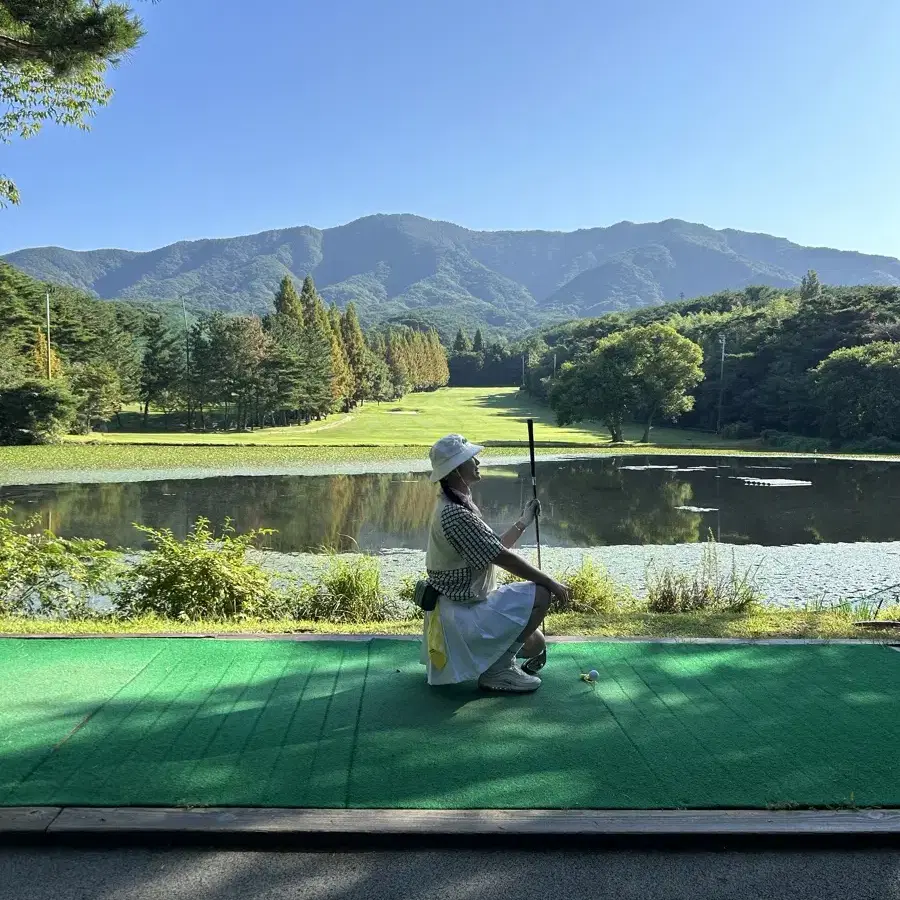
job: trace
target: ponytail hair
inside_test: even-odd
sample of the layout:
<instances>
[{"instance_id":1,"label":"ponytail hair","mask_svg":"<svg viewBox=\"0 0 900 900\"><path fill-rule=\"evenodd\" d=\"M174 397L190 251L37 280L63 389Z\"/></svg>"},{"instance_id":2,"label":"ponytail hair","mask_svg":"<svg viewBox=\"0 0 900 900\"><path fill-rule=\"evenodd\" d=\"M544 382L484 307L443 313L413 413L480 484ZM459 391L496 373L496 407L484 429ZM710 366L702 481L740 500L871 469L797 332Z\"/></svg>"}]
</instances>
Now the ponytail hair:
<instances>
[{"instance_id":1,"label":"ponytail hair","mask_svg":"<svg viewBox=\"0 0 900 900\"><path fill-rule=\"evenodd\" d=\"M471 499L454 488L450 484L448 478L444 478L440 480L440 487L445 498L451 503L464 507L475 514L480 516L480 511Z\"/></svg>"}]
</instances>

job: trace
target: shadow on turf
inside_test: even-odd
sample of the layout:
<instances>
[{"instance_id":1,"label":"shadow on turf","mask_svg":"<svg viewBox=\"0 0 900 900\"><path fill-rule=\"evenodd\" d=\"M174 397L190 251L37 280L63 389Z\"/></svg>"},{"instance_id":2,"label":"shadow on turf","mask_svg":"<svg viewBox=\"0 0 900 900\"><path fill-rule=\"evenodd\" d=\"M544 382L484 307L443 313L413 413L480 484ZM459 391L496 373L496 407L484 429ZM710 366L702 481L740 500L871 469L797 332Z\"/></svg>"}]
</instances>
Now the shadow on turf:
<instances>
[{"instance_id":1,"label":"shadow on turf","mask_svg":"<svg viewBox=\"0 0 900 900\"><path fill-rule=\"evenodd\" d=\"M414 643L382 642L347 646L338 672L315 668L315 645L290 645L301 670L240 685L215 687L199 701L174 696L73 704L62 710L36 704L23 711L31 724L45 726L64 715L55 743L32 742L5 753L0 778L0 803L7 805L102 805L350 807L373 808L523 808L846 807L854 804L900 806L889 750L900 740L896 698L900 687L900 657L881 647L885 664L851 669L841 648L785 648L756 656L746 648L604 645L603 650L585 650L583 645L556 645L542 691L526 697L483 695L466 685L430 690L424 683ZM577 679L588 651L602 675L596 688ZM212 649L226 669L233 644L222 642Z\"/></svg>"}]
</instances>

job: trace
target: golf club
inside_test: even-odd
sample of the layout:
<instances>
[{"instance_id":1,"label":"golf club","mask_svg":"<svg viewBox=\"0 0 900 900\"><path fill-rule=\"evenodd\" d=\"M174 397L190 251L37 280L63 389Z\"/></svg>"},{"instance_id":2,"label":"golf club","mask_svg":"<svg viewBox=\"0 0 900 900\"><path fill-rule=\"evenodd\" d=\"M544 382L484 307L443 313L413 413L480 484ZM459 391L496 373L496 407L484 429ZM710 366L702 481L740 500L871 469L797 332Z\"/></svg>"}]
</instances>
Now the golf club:
<instances>
[{"instance_id":1,"label":"golf club","mask_svg":"<svg viewBox=\"0 0 900 900\"><path fill-rule=\"evenodd\" d=\"M535 450L534 441L534 426L533 419L529 418L527 421L533 500L538 501L536 481ZM541 653L534 657L529 659L523 664L522 668L527 674L534 675L544 667L547 657L545 648ZM537 555L538 569L542 569L539 517L536 511L534 524L537 548ZM544 620L541 624L541 631L544 632Z\"/></svg>"}]
</instances>

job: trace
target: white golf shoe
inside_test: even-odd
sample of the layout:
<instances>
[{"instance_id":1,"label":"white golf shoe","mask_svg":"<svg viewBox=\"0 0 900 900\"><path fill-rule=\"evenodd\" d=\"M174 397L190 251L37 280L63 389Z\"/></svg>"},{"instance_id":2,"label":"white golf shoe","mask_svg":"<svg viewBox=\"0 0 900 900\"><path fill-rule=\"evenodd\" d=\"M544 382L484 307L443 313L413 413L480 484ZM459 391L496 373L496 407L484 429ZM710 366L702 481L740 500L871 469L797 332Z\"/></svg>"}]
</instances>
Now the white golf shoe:
<instances>
[{"instance_id":1,"label":"white golf shoe","mask_svg":"<svg viewBox=\"0 0 900 900\"><path fill-rule=\"evenodd\" d=\"M515 663L511 663L509 666L495 671L489 670L483 673L478 680L479 689L490 691L516 693L526 693L535 691L540 687L542 682L540 678L526 673Z\"/></svg>"}]
</instances>

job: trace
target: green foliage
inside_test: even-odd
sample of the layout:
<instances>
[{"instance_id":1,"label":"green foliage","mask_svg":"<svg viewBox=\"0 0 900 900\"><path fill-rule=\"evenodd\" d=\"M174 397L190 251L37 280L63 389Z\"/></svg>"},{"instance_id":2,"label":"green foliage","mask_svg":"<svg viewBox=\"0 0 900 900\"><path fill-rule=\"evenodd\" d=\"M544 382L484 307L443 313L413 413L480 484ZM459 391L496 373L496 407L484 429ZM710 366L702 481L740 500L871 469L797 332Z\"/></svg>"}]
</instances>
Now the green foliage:
<instances>
[{"instance_id":1,"label":"green foliage","mask_svg":"<svg viewBox=\"0 0 900 900\"><path fill-rule=\"evenodd\" d=\"M814 300L820 295L822 288L815 270L811 269L802 278L800 289L800 294L801 300L806 301Z\"/></svg>"},{"instance_id":2,"label":"green foliage","mask_svg":"<svg viewBox=\"0 0 900 900\"><path fill-rule=\"evenodd\" d=\"M238 535L227 518L218 536L211 530L209 521L202 517L197 519L184 541L179 541L169 529L157 530L147 526L136 525L150 540L153 550L140 558L123 576L121 592L114 601L118 614L127 617L151 614L182 620L270 617L281 618L292 613L291 599L274 587L269 576L263 569L246 558L247 551L259 537L271 533L270 529L259 529Z\"/></svg>"},{"instance_id":3,"label":"green foliage","mask_svg":"<svg viewBox=\"0 0 900 900\"><path fill-rule=\"evenodd\" d=\"M473 349L469 339L460 327L454 340L453 347L454 352L459 353L469 352Z\"/></svg>"},{"instance_id":4,"label":"green foliage","mask_svg":"<svg viewBox=\"0 0 900 900\"><path fill-rule=\"evenodd\" d=\"M900 440L900 343L881 341L865 345L834 351L813 370L813 394L820 411L821 431L825 437L838 438L845 441L879 438L890 440Z\"/></svg>"},{"instance_id":5,"label":"green foliage","mask_svg":"<svg viewBox=\"0 0 900 900\"><path fill-rule=\"evenodd\" d=\"M296 617L312 621L325 620L341 623L355 623L384 621L387 617L386 599L381 584L380 566L375 558L363 556L351 561L334 557L318 583L302 586Z\"/></svg>"},{"instance_id":6,"label":"green foliage","mask_svg":"<svg viewBox=\"0 0 900 900\"><path fill-rule=\"evenodd\" d=\"M759 566L750 567L745 571L737 570L733 549L731 565L727 570L722 564L716 542L711 535L702 550L700 566L698 570L688 573L669 567L659 568L652 565L648 568L646 581L648 609L653 613L682 613L702 610L742 612L748 609L763 599L755 584Z\"/></svg>"},{"instance_id":7,"label":"green foliage","mask_svg":"<svg viewBox=\"0 0 900 900\"><path fill-rule=\"evenodd\" d=\"M619 336L612 336L600 341L592 354L578 363L566 363L552 389L550 401L560 427L588 419L602 421L608 428L614 444L624 441L623 428L626 417L636 408L638 401L637 385L634 376L633 359Z\"/></svg>"},{"instance_id":8,"label":"green foliage","mask_svg":"<svg viewBox=\"0 0 900 900\"><path fill-rule=\"evenodd\" d=\"M741 435L778 433L841 440L841 431L859 433L858 440L885 434L882 430L864 436L846 420L840 425L835 416L841 404L826 409L828 392L838 397L837 385L826 389L828 366L818 373L815 368L836 351L883 342L894 343L900 336L900 288L820 286L804 300L798 291L780 291L762 287L722 293L643 310L572 323L543 333L550 348L529 372L529 390L540 398L550 391L553 354L562 363L588 360L598 342L634 326L665 323L703 348L704 380L693 390L694 408L682 415L685 426L712 431L716 426L721 394L723 426L739 422ZM848 389L870 377L889 380L888 367L865 365L837 356L834 366L855 367ZM885 390L872 392L883 412L872 405L861 421L888 423L893 417ZM727 338L724 383L720 378L720 336Z\"/></svg>"},{"instance_id":9,"label":"green foliage","mask_svg":"<svg viewBox=\"0 0 900 900\"><path fill-rule=\"evenodd\" d=\"M0 4L0 105L6 110L0 118L0 142L8 143L14 138L31 138L48 122L85 129L98 108L109 102L113 92L103 82L106 70L137 44L143 34L141 23L125 5L94 0L3 0ZM0 176L0 205L20 202L15 183Z\"/></svg>"},{"instance_id":10,"label":"green foliage","mask_svg":"<svg viewBox=\"0 0 900 900\"><path fill-rule=\"evenodd\" d=\"M648 441L652 421L658 416L673 420L693 406L693 397L687 393L703 378L701 348L668 326L655 323L647 326L630 328L602 339L587 359L565 364L560 380L553 387L551 402L561 425L588 419L605 421L615 442L621 442L623 425L627 417L643 419L645 425L644 442Z\"/></svg>"},{"instance_id":11,"label":"green foliage","mask_svg":"<svg viewBox=\"0 0 900 900\"><path fill-rule=\"evenodd\" d=\"M144 406L144 423L146 427L150 407L162 410L167 413L175 409L181 399L186 361L184 344L175 337L166 326L161 317L156 315L148 317L143 330L144 346L138 395Z\"/></svg>"},{"instance_id":12,"label":"green foliage","mask_svg":"<svg viewBox=\"0 0 900 900\"><path fill-rule=\"evenodd\" d=\"M37 444L55 441L62 437L73 425L77 412L76 400L61 381L51 382L32 380L0 391L0 444Z\"/></svg>"},{"instance_id":13,"label":"green foliage","mask_svg":"<svg viewBox=\"0 0 900 900\"><path fill-rule=\"evenodd\" d=\"M11 506L0 506L0 614L5 616L50 617L65 619L84 619L96 615L89 603L91 597L107 589L119 571L118 555L107 550L103 541L59 538L48 530L36 531L40 521L37 516L19 525L7 515Z\"/></svg>"},{"instance_id":14,"label":"green foliage","mask_svg":"<svg viewBox=\"0 0 900 900\"><path fill-rule=\"evenodd\" d=\"M74 365L68 374L72 391L78 398L77 424L79 432L88 433L95 424L106 422L121 410L123 402L123 394L121 382L115 370L110 365L79 363Z\"/></svg>"},{"instance_id":15,"label":"green foliage","mask_svg":"<svg viewBox=\"0 0 900 900\"><path fill-rule=\"evenodd\" d=\"M294 322L301 329L304 323L302 304L293 280L290 275L285 275L276 294L274 304L276 314L286 317Z\"/></svg>"},{"instance_id":16,"label":"green foliage","mask_svg":"<svg viewBox=\"0 0 900 900\"><path fill-rule=\"evenodd\" d=\"M561 579L569 589L568 603L564 606L555 598L551 604L551 612L569 612L599 615L612 613L635 601L628 590L616 584L605 567L585 556L577 570L564 573Z\"/></svg>"}]
</instances>

